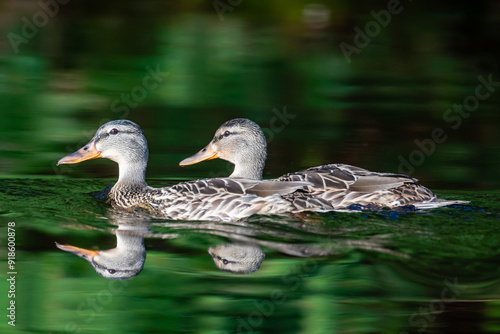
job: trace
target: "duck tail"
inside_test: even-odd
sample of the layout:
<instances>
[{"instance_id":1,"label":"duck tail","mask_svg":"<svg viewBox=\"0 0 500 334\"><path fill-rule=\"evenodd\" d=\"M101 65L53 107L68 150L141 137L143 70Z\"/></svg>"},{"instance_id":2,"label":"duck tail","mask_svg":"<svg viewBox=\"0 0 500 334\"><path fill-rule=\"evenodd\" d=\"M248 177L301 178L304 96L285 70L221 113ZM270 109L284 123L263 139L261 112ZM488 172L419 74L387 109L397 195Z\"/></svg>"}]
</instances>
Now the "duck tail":
<instances>
[{"instance_id":1,"label":"duck tail","mask_svg":"<svg viewBox=\"0 0 500 334\"><path fill-rule=\"evenodd\" d=\"M433 199L419 203L415 203L414 206L418 209L430 209L447 206L452 205L456 205L469 204L470 202L471 201L459 200L449 200L445 199L433 198Z\"/></svg>"}]
</instances>

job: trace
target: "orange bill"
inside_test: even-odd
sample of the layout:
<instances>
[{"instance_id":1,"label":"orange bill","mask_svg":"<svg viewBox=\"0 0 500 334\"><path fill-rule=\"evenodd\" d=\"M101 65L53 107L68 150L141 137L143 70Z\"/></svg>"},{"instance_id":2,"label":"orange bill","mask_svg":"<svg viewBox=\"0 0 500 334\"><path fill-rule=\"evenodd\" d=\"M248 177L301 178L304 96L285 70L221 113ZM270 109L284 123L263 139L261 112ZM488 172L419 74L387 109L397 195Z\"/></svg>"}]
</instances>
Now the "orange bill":
<instances>
[{"instance_id":1,"label":"orange bill","mask_svg":"<svg viewBox=\"0 0 500 334\"><path fill-rule=\"evenodd\" d=\"M80 248L74 246L68 245L62 245L56 242L56 246L60 249L64 251L67 251L77 255L85 259L91 263L94 256L99 254L101 252L97 251Z\"/></svg>"},{"instance_id":2,"label":"orange bill","mask_svg":"<svg viewBox=\"0 0 500 334\"><path fill-rule=\"evenodd\" d=\"M77 151L63 158L58 161L57 165L64 164L73 164L88 160L94 159L102 157L101 152L97 150L94 139L89 142L89 143Z\"/></svg>"},{"instance_id":3,"label":"orange bill","mask_svg":"<svg viewBox=\"0 0 500 334\"><path fill-rule=\"evenodd\" d=\"M209 144L204 148L194 155L185 159L178 164L181 166L185 166L195 164L204 161L219 158L218 154L213 150L211 145Z\"/></svg>"}]
</instances>

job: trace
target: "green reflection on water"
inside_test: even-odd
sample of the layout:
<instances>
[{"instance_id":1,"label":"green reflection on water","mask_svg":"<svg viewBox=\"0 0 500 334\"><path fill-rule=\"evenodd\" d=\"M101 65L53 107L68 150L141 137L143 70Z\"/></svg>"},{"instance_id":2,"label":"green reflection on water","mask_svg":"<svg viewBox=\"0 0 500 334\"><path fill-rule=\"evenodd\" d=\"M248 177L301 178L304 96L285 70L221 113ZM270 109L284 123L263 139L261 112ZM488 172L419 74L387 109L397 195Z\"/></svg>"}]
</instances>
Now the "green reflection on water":
<instances>
[{"instance_id":1,"label":"green reflection on water","mask_svg":"<svg viewBox=\"0 0 500 334\"><path fill-rule=\"evenodd\" d=\"M62 332L80 329L83 333L114 332L239 332L255 331L287 333L347 331L360 332L414 332L425 327L427 332L438 332L442 327L470 332L495 332L499 312L500 285L498 281L499 192L440 192L443 197L462 196L471 200L471 206L459 206L424 212L391 212L333 213L309 216L305 222L275 217L252 217L239 225L228 238L213 232L230 228L227 224L197 225L187 222L154 220L150 223L151 235L145 238L147 257L144 269L137 277L124 281L111 281L98 276L86 261L56 249L54 241L95 249L115 248L116 239L112 233L120 219L106 205L95 200L90 193L108 185L112 180L73 180L46 178L1 180L0 202L5 203L0 216L2 221L15 221L17 234L17 328L27 332ZM262 246L266 256L258 271L246 276L219 271L207 251L210 246L226 243L243 232L258 242L268 242ZM328 256L297 257L285 253L293 248L275 248L279 245L323 247L334 252ZM156 181L156 186L164 186L177 181ZM178 234L173 240L158 236ZM443 290L447 301L439 304ZM8 289L4 280L0 288Z\"/></svg>"}]
</instances>

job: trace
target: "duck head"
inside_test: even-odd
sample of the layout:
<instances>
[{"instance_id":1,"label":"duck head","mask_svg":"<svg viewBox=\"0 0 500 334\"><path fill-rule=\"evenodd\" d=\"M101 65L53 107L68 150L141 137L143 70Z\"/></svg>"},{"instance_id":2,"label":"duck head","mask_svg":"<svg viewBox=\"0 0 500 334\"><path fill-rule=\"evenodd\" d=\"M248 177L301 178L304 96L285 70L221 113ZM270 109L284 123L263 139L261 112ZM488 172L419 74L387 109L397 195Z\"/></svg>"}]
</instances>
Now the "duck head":
<instances>
[{"instance_id":1,"label":"duck head","mask_svg":"<svg viewBox=\"0 0 500 334\"><path fill-rule=\"evenodd\" d=\"M57 165L66 164L73 164L88 160L99 158L106 158L118 163L120 171L119 181L132 181L141 183L145 181L145 171L149 154L147 141L141 128L136 124L127 120L115 120L104 124L99 128L94 136L87 144L77 151L59 160Z\"/></svg>"},{"instance_id":2,"label":"duck head","mask_svg":"<svg viewBox=\"0 0 500 334\"><path fill-rule=\"evenodd\" d=\"M234 164L235 168L233 172L230 176L236 178L262 179L262 173L264 168L267 151L267 146L264 134L260 127L255 123L247 119L239 118L225 122L218 128L211 142L196 154L180 162L180 166L192 165L202 161L219 158L230 162Z\"/></svg>"},{"instance_id":3,"label":"duck head","mask_svg":"<svg viewBox=\"0 0 500 334\"><path fill-rule=\"evenodd\" d=\"M235 243L231 243L227 244L224 244L209 248L208 252L212 257L217 267L224 271L240 274L246 274L258 271L265 256L265 254L261 248L255 244Z\"/></svg>"},{"instance_id":4,"label":"duck head","mask_svg":"<svg viewBox=\"0 0 500 334\"><path fill-rule=\"evenodd\" d=\"M122 231L118 229L116 232L117 244L116 248L105 250L93 250L81 248L70 245L63 245L56 242L56 246L60 249L74 254L87 260L93 267L98 274L106 278L119 280L132 278L138 275L143 269L146 257L146 253L142 236L133 234L128 231Z\"/></svg>"}]
</instances>

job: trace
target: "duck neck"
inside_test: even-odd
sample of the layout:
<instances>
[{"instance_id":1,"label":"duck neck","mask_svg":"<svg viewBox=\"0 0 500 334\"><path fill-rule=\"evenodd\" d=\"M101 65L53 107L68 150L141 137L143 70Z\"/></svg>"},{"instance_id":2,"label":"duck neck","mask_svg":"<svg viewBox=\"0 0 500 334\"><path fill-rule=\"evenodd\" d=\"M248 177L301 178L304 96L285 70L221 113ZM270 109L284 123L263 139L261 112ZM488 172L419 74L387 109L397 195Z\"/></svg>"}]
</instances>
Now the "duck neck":
<instances>
[{"instance_id":1,"label":"duck neck","mask_svg":"<svg viewBox=\"0 0 500 334\"><path fill-rule=\"evenodd\" d=\"M147 164L143 162L135 162L133 163L119 164L119 178L115 186L124 186L137 188L138 187L143 187L147 186L145 178L146 168Z\"/></svg>"},{"instance_id":2,"label":"duck neck","mask_svg":"<svg viewBox=\"0 0 500 334\"><path fill-rule=\"evenodd\" d=\"M243 159L234 162L235 166L233 173L229 176L232 178L245 178L257 180L262 180L263 171L265 164L266 155L265 154L256 154L252 156L247 156Z\"/></svg>"},{"instance_id":3,"label":"duck neck","mask_svg":"<svg viewBox=\"0 0 500 334\"><path fill-rule=\"evenodd\" d=\"M125 251L144 251L144 241L143 243L144 238L142 236L133 234L133 230L131 234L129 231L116 230L116 234L117 240L117 244L116 248Z\"/></svg>"}]
</instances>

